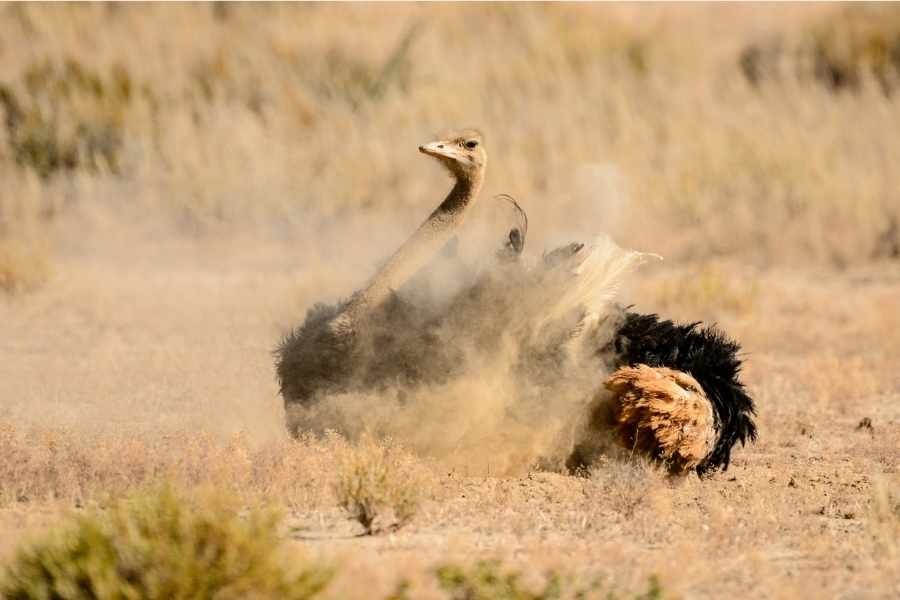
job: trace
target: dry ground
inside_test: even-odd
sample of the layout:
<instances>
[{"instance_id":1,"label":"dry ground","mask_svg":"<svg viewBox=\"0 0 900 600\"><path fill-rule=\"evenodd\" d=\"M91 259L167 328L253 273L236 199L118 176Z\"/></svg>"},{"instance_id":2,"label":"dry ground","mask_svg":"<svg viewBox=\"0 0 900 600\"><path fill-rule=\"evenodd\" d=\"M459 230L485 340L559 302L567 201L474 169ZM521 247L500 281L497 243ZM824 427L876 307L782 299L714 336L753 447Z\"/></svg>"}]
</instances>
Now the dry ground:
<instances>
[{"instance_id":1,"label":"dry ground","mask_svg":"<svg viewBox=\"0 0 900 600\"><path fill-rule=\"evenodd\" d=\"M429 463L433 490L412 523L395 534L367 539L345 537L358 532L337 508L330 487L336 471L327 443L288 443L281 429L281 412L268 351L298 307L292 297L303 274L287 266L288 246L260 243L231 248L170 246L178 266L150 257L79 256L60 261L54 283L32 296L3 303L2 420L24 433L31 425L39 429L30 439L6 443L21 454L3 456L2 552L6 554L29 529L49 524L61 506L81 504L170 473L188 482L207 481L234 487L251 499L263 496L286 502L295 536L316 538L298 543L345 566L334 597L368 597L372 589L390 590L398 577L422 577L426 567L443 560L498 556L531 571L549 569L610 577L626 589L639 588L649 574L660 574L665 590L692 598L724 595L886 597L899 592L896 501L900 444L900 382L896 370L900 339L896 336L900 274L893 264L847 270L745 269L736 264L658 269L641 277L626 297L638 299L638 306L687 317L708 315L744 341L748 356L746 379L759 405L761 439L755 446L737 451L731 469L704 482L691 477L677 485L639 467L609 464L587 479L535 472L516 477L477 477ZM698 280L703 271L724 273L734 293L754 295L744 309L723 311L710 304L672 305L671 288ZM25 488L18 499L9 496L17 485Z\"/></svg>"},{"instance_id":2,"label":"dry ground","mask_svg":"<svg viewBox=\"0 0 900 600\"><path fill-rule=\"evenodd\" d=\"M34 7L1 9L0 78L13 83L36 59L73 57L100 70L119 59L174 107L154 116L140 103L124 118L122 173L81 168L43 179L0 150L0 233L33 249L4 273L39 273L34 291L0 294L0 561L23 539L53 524L67 508L99 505L136 486L163 479L228 487L250 504L273 502L287 508L286 532L302 550L341 566L329 598L367 598L387 595L401 579L410 578L416 597L440 597L426 574L438 562L498 558L534 577L550 569L583 578L604 577L616 591L640 591L653 574L672 597L889 598L900 591L900 262L871 255L900 194L893 164L900 153L900 96L869 89L839 96L808 83L755 91L729 74L742 43L778 26L789 32L828 15L827 9L600 9L401 7L244 8L223 16L196 8ZM679 319L715 321L745 345L745 379L758 404L760 441L735 452L730 470L703 481L691 477L673 483L642 464L602 464L587 479L537 471L489 477L490 457L468 469L420 456L427 498L408 526L389 534L365 538L338 508L333 489L341 440L287 440L270 354L277 341L313 301L348 294L438 199L446 181L414 149L432 130L457 123L485 128L490 159L488 192L513 191L533 219L529 253L568 236L608 230L623 245L666 255L666 262L642 268L622 294L623 301ZM334 52L381 65L405 30L425 22L407 78L378 96L317 87L315 69L349 69ZM202 105L176 92L193 67L210 61L213 93ZM592 29L602 26L610 63L586 64ZM263 108L250 109L256 77L262 82ZM93 48L78 28L106 28ZM646 58L632 57L629 39L645 43Z\"/></svg>"}]
</instances>

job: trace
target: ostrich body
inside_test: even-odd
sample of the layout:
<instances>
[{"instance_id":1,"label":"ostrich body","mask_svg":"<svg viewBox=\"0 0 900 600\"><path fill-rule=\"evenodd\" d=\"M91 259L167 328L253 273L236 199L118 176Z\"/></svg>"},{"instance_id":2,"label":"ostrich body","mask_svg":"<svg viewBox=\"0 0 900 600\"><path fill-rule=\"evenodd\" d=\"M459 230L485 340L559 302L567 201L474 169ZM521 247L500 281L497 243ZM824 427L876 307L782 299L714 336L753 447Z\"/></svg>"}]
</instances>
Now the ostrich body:
<instances>
[{"instance_id":1,"label":"ostrich body","mask_svg":"<svg viewBox=\"0 0 900 600\"><path fill-rule=\"evenodd\" d=\"M288 414L297 406L308 406L317 393L345 389L351 380L367 386L405 373L409 379L417 376L417 370L403 350L407 347L428 346L426 336L417 335L424 325L412 306L404 305L394 293L447 244L471 208L483 183L486 160L480 133L473 130L463 130L419 147L419 151L438 160L456 181L442 202L363 289L353 294L350 299L335 306L318 304L310 310L303 325L289 335L278 350L277 373ZM372 360L367 348L385 337L391 338L383 360ZM402 352L402 356L390 352L391 347ZM295 432L297 427L289 423L289 428ZM399 331L402 342L392 330Z\"/></svg>"},{"instance_id":2,"label":"ostrich body","mask_svg":"<svg viewBox=\"0 0 900 600\"><path fill-rule=\"evenodd\" d=\"M696 472L700 475L727 467L733 445L755 439L754 407L739 378L739 346L713 328L677 324L630 311L614 302L620 280L649 255L624 250L602 235L588 244L572 243L548 253L534 265L520 259L528 224L512 230L491 266L449 298L438 303L410 300L396 293L446 246L472 207L483 182L487 159L481 135L468 129L419 147L421 152L438 160L455 180L451 192L363 289L336 305L317 304L308 313L303 324L287 336L276 353L278 376L291 432L320 427L311 412L321 398L357 390L408 389L465 377L477 362L513 349L507 364L522 396L546 404L574 390L586 400L573 406L579 414L565 464L571 471L590 464L598 453L607 453L611 445L659 460L674 473Z\"/></svg>"}]
</instances>

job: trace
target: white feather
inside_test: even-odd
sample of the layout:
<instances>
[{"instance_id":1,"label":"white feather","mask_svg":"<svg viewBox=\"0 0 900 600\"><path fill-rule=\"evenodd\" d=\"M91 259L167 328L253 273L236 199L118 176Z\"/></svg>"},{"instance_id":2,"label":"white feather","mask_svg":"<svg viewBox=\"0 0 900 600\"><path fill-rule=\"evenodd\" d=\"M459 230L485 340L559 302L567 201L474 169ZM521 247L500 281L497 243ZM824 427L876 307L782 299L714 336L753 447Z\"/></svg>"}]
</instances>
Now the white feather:
<instances>
[{"instance_id":1,"label":"white feather","mask_svg":"<svg viewBox=\"0 0 900 600\"><path fill-rule=\"evenodd\" d=\"M650 258L662 259L657 255L623 249L606 235L598 235L569 260L569 264L562 267L561 279L558 285L553 285L546 307L538 324L538 329L550 322L571 314L576 311L583 314L587 317L593 315L590 321L596 321L605 311L615 297L624 278L638 266ZM576 334L591 328L582 326Z\"/></svg>"}]
</instances>

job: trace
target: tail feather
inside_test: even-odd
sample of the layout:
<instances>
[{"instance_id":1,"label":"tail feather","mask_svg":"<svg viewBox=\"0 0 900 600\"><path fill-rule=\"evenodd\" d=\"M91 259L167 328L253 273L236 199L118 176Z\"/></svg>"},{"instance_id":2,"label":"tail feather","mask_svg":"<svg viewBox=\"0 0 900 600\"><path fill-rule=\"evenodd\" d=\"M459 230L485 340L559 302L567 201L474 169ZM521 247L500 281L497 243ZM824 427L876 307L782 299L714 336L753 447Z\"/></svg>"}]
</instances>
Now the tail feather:
<instances>
[{"instance_id":1,"label":"tail feather","mask_svg":"<svg viewBox=\"0 0 900 600\"><path fill-rule=\"evenodd\" d=\"M590 244L583 246L566 259L555 261L558 266L552 267L548 274L550 295L537 324L539 329L549 322L562 318L576 311L586 315L604 313L615 297L624 278L633 270L650 258L662 259L657 255L623 249L607 236L598 234Z\"/></svg>"},{"instance_id":2,"label":"tail feather","mask_svg":"<svg viewBox=\"0 0 900 600\"><path fill-rule=\"evenodd\" d=\"M681 473L695 468L703 462L715 446L716 440L715 417L712 405L698 382L688 374L666 368L654 368L641 364L636 366L619 368L604 384L613 394L612 409L614 424L621 444L626 448L644 452L666 463L673 472Z\"/></svg>"},{"instance_id":3,"label":"tail feather","mask_svg":"<svg viewBox=\"0 0 900 600\"><path fill-rule=\"evenodd\" d=\"M717 434L717 440L705 459L697 467L697 472L702 475L720 469L727 469L734 444L755 441L757 433L754 421L755 405L740 378L741 364L739 344L714 327L700 327L698 323L680 325L668 320L662 320L655 314L648 315L628 312L614 343L618 366L632 366L642 364L656 368L663 367L687 374L694 378L712 406Z\"/></svg>"}]
</instances>

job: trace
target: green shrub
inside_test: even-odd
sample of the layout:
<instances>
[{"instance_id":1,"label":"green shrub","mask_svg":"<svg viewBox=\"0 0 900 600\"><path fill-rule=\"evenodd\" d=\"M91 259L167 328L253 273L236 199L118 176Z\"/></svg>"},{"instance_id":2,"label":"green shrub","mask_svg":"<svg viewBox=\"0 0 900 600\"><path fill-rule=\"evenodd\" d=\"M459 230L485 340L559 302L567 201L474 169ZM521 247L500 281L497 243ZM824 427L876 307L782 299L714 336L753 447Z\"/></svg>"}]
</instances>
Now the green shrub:
<instances>
[{"instance_id":1,"label":"green shrub","mask_svg":"<svg viewBox=\"0 0 900 600\"><path fill-rule=\"evenodd\" d=\"M610 590L599 580L594 580L583 586L554 572L547 573L545 582L539 590L531 589L521 582L521 572L504 570L498 561L481 561L467 569L457 565L446 565L437 569L436 574L440 587L449 594L450 600L541 600L602 598L606 600L613 600L623 597ZM657 579L654 575L649 579L646 591L630 597L636 600L660 600L665 596Z\"/></svg>"},{"instance_id":2,"label":"green shrub","mask_svg":"<svg viewBox=\"0 0 900 600\"><path fill-rule=\"evenodd\" d=\"M551 574L541 590L537 591L528 590L520 581L521 575L514 571L502 571L497 561L481 561L468 569L455 565L446 565L439 568L436 573L440 587L447 592L453 600L548 600L561 598L562 589L561 578L556 574Z\"/></svg>"},{"instance_id":3,"label":"green shrub","mask_svg":"<svg viewBox=\"0 0 900 600\"><path fill-rule=\"evenodd\" d=\"M243 520L227 502L210 495L201 499L181 496L166 488L157 494L135 497L117 504L106 513L73 516L69 524L50 533L45 539L20 549L0 579L0 596L12 600L39 599L214 598L312 598L325 588L331 576L329 571L315 568L290 569L276 529L277 514L267 511L252 512Z\"/></svg>"}]
</instances>

